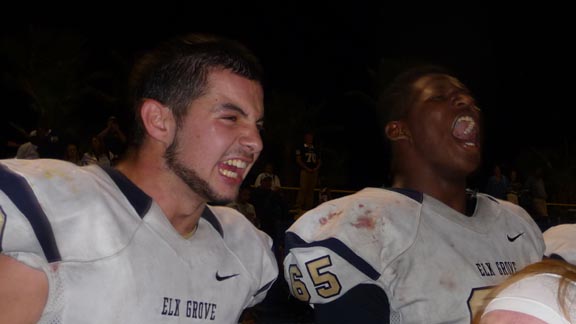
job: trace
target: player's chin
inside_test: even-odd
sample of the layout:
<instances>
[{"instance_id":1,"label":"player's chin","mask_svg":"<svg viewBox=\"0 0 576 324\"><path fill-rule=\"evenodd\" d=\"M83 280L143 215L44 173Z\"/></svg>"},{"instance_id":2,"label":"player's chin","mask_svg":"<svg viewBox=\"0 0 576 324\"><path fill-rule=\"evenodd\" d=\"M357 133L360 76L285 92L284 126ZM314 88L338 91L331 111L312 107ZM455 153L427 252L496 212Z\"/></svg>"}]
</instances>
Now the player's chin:
<instances>
[{"instance_id":1,"label":"player's chin","mask_svg":"<svg viewBox=\"0 0 576 324\"><path fill-rule=\"evenodd\" d=\"M225 205L231 203L235 201L237 195L228 194L224 194L220 193L212 193L207 199L210 203L218 205Z\"/></svg>"},{"instance_id":2,"label":"player's chin","mask_svg":"<svg viewBox=\"0 0 576 324\"><path fill-rule=\"evenodd\" d=\"M477 171L480 166L481 162L482 161L478 158L479 159L470 159L463 161L460 165L459 169L461 169L463 174L469 175Z\"/></svg>"},{"instance_id":3,"label":"player's chin","mask_svg":"<svg viewBox=\"0 0 576 324\"><path fill-rule=\"evenodd\" d=\"M239 191L240 184L233 184L235 185L227 184L222 184L224 185L217 186L212 188L212 198L222 202L226 202L227 203L232 202L237 198Z\"/></svg>"}]
</instances>

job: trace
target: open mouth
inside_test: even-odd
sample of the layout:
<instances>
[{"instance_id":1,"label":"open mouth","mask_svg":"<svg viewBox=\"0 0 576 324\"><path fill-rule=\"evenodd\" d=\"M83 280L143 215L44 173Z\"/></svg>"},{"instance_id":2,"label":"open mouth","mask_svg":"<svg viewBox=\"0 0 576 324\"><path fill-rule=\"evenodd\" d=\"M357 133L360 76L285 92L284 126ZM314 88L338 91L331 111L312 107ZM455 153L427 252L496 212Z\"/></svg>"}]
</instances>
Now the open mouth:
<instances>
[{"instance_id":1,"label":"open mouth","mask_svg":"<svg viewBox=\"0 0 576 324\"><path fill-rule=\"evenodd\" d=\"M231 159L223 162L219 168L219 173L228 178L235 179L241 178L248 164L246 162L239 159Z\"/></svg>"},{"instance_id":2,"label":"open mouth","mask_svg":"<svg viewBox=\"0 0 576 324\"><path fill-rule=\"evenodd\" d=\"M452 127L452 133L454 137L463 142L465 146L472 147L477 147L478 145L479 129L478 125L472 116L465 115L459 117L454 120Z\"/></svg>"}]
</instances>

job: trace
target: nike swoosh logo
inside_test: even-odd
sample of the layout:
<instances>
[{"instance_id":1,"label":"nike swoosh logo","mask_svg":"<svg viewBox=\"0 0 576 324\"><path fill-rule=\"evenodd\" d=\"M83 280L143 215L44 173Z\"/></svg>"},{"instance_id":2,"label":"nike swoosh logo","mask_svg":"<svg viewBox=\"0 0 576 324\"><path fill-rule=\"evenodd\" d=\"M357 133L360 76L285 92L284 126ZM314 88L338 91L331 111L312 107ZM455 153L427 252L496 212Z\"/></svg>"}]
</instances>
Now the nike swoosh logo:
<instances>
[{"instance_id":1,"label":"nike swoosh logo","mask_svg":"<svg viewBox=\"0 0 576 324\"><path fill-rule=\"evenodd\" d=\"M509 242L513 242L525 233L523 232L522 232L518 234L517 235L512 237L508 235L507 236L507 240L508 238Z\"/></svg>"},{"instance_id":2,"label":"nike swoosh logo","mask_svg":"<svg viewBox=\"0 0 576 324\"><path fill-rule=\"evenodd\" d=\"M220 276L218 272L216 272L216 280L221 281L226 280L237 276L240 274L235 274L224 276Z\"/></svg>"}]
</instances>

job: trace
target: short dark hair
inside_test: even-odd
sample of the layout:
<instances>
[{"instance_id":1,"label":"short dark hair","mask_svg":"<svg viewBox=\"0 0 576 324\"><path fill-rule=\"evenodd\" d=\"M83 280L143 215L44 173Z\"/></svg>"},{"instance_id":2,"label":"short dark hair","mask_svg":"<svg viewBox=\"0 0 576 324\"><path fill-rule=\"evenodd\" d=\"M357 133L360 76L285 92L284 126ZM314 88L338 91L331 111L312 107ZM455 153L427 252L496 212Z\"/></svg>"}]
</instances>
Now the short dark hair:
<instances>
[{"instance_id":1,"label":"short dark hair","mask_svg":"<svg viewBox=\"0 0 576 324\"><path fill-rule=\"evenodd\" d=\"M204 94L207 86L207 78L210 72L215 69L224 69L251 80L262 82L262 68L258 60L251 51L239 42L208 34L190 34L170 39L155 49L143 55L134 65L130 79L130 97L134 111L135 121L132 142L139 147L146 133L140 115L141 100L148 98L156 100L170 108L175 116L177 124L180 126L183 119L191 102Z\"/></svg>"},{"instance_id":2,"label":"short dark hair","mask_svg":"<svg viewBox=\"0 0 576 324\"><path fill-rule=\"evenodd\" d=\"M389 85L382 87L378 99L378 109L381 115L381 121L383 126L390 121L398 120L405 116L411 104L413 85L415 82L424 76L435 74L444 74L454 76L449 70L441 66L433 65L420 65L409 68L395 77Z\"/></svg>"}]
</instances>

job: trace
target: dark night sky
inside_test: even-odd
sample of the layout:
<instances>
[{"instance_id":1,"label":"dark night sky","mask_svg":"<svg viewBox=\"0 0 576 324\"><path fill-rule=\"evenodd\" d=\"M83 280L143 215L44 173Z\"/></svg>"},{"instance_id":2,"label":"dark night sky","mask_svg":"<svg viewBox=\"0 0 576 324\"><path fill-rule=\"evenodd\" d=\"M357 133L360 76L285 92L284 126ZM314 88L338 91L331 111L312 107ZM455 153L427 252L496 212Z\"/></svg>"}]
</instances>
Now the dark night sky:
<instances>
[{"instance_id":1,"label":"dark night sky","mask_svg":"<svg viewBox=\"0 0 576 324\"><path fill-rule=\"evenodd\" d=\"M331 122L348 125L347 134L355 145L380 145L369 137L376 135L366 130L366 121L359 114L362 110L346 106L348 93L370 92L370 74L376 70L381 59L391 62L418 61L445 65L454 71L473 90L486 116L486 160L512 162L521 152L534 148L562 146L567 140L574 144L575 137L571 119L566 116L573 111L570 73L573 68L574 51L570 49L574 38L568 27L556 22L543 26L529 20L501 23L486 18L482 23L459 24L453 23L437 24L387 23L392 14L379 9L347 9L324 13L293 14L289 12L269 14L203 15L187 12L186 16L160 15L156 17L140 15L119 15L88 19L58 20L43 18L32 21L34 28L82 34L89 40L92 47L102 52L109 48L127 55L167 36L192 31L213 32L241 40L256 52L265 67L268 79L267 90L300 94L313 104L325 101L332 109L323 112L318 122ZM31 19L14 24L4 24L3 37L11 38L23 35L30 25ZM369 154L358 159L370 160Z\"/></svg>"}]
</instances>

